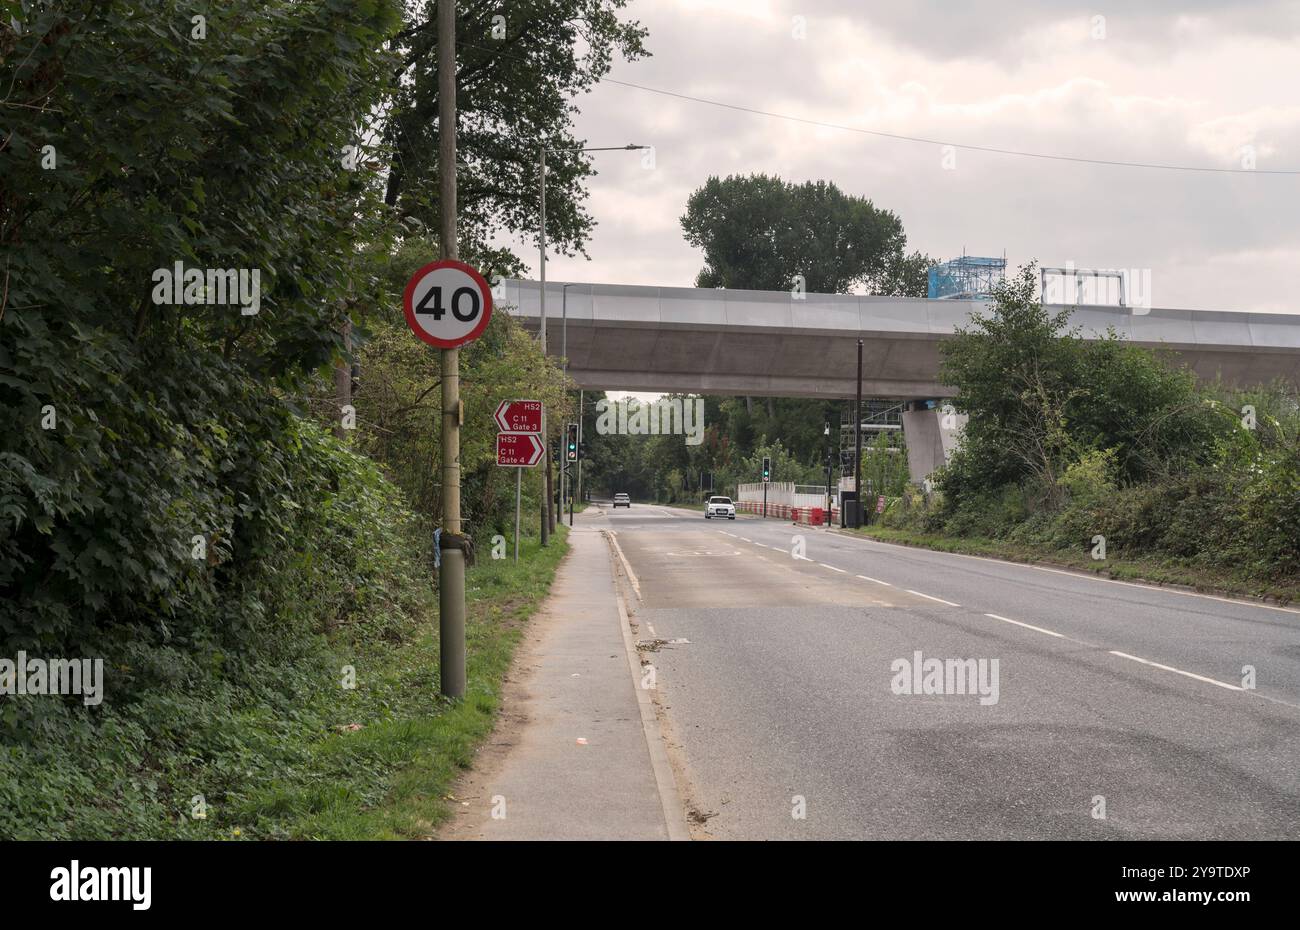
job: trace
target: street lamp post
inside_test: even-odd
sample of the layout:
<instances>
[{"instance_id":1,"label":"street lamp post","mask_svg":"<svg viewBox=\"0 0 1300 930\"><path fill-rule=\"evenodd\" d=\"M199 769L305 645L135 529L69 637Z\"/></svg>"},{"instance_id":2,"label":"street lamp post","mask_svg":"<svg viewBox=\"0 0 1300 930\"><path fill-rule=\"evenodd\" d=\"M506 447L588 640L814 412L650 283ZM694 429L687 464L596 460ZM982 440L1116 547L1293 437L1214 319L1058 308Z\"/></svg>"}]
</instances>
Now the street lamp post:
<instances>
[{"instance_id":1,"label":"street lamp post","mask_svg":"<svg viewBox=\"0 0 1300 930\"><path fill-rule=\"evenodd\" d=\"M546 254L546 145L541 145L539 155L540 221L539 226L540 258L540 307L539 340L544 361L547 355L545 258ZM543 500L541 510L541 546L547 546L552 525L550 443L545 408L543 404L541 423L543 443L545 447L546 469L543 484Z\"/></svg>"},{"instance_id":2,"label":"street lamp post","mask_svg":"<svg viewBox=\"0 0 1300 930\"><path fill-rule=\"evenodd\" d=\"M831 514L832 508L832 497L831 486L832 474L831 455L832 451L829 422L826 422L824 430L824 435L826 438L826 489L827 493L826 524L829 528L832 524Z\"/></svg>"},{"instance_id":3,"label":"street lamp post","mask_svg":"<svg viewBox=\"0 0 1300 930\"><path fill-rule=\"evenodd\" d=\"M569 476L570 470L566 454L561 464L561 495L560 512L562 521L567 499L570 512L569 526L573 526L571 493L569 487ZM567 283L562 286L562 345L563 371L567 384L567 289L575 285Z\"/></svg>"},{"instance_id":4,"label":"street lamp post","mask_svg":"<svg viewBox=\"0 0 1300 930\"><path fill-rule=\"evenodd\" d=\"M862 408L862 367L863 339L857 339L857 369L856 392L854 411L854 458L853 463L855 512L853 526L857 528L865 524L861 488L862 437L861 432Z\"/></svg>"},{"instance_id":5,"label":"street lamp post","mask_svg":"<svg viewBox=\"0 0 1300 930\"><path fill-rule=\"evenodd\" d=\"M564 382L568 385L568 290L573 284L567 284L560 288L560 358L564 358ZM567 449L564 458L560 460L560 520L564 521L564 503L569 498L568 487L568 479L569 471ZM569 525L573 525L572 515L569 519Z\"/></svg>"},{"instance_id":6,"label":"street lamp post","mask_svg":"<svg viewBox=\"0 0 1300 930\"><path fill-rule=\"evenodd\" d=\"M546 157L549 147L543 142L539 147L539 191L540 195L539 226L540 259L539 264L540 304L539 339L543 358L547 353L546 320ZM544 500L541 512L541 542L543 546L548 545L549 533L554 531L553 487L551 478L550 441L545 411L543 407L542 420L542 434L546 448L546 464ZM623 146L599 147L564 147L557 150L583 152L648 149L646 145L628 144Z\"/></svg>"}]
</instances>

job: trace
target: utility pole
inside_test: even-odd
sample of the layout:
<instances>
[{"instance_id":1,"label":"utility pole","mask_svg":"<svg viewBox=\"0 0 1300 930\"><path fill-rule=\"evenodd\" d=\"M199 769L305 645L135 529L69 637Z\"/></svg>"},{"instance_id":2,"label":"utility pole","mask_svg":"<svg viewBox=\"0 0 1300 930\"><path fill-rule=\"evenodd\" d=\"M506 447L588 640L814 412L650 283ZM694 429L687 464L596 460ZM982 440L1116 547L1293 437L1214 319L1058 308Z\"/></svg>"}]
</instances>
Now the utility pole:
<instances>
[{"instance_id":1,"label":"utility pole","mask_svg":"<svg viewBox=\"0 0 1300 930\"><path fill-rule=\"evenodd\" d=\"M539 265L540 287L540 313L539 334L541 353L545 363L547 350L546 302L546 148L543 144L539 150L540 216L540 258ZM551 447L545 410L543 406L542 419L542 436L546 454L545 474L543 482L543 500L541 510L541 546L547 546L552 528L552 510Z\"/></svg>"},{"instance_id":2,"label":"utility pole","mask_svg":"<svg viewBox=\"0 0 1300 930\"><path fill-rule=\"evenodd\" d=\"M443 258L457 259L456 84L455 0L438 0L439 166L439 201L441 252ZM465 603L465 555L461 548L442 549L439 576L439 625L440 679L443 695L454 698L463 698L466 688ZM459 349L441 349L441 369L443 485L443 532L460 536L462 532L460 505L460 439L461 403L459 395Z\"/></svg>"}]
</instances>

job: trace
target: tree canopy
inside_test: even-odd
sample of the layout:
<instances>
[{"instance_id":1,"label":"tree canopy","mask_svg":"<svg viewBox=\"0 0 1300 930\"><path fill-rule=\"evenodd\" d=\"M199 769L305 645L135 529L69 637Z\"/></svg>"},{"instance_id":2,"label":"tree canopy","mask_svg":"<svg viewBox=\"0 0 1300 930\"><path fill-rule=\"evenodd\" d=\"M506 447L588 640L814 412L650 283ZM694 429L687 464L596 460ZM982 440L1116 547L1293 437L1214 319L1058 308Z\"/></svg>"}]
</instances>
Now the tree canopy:
<instances>
[{"instance_id":1,"label":"tree canopy","mask_svg":"<svg viewBox=\"0 0 1300 930\"><path fill-rule=\"evenodd\" d=\"M846 293L863 284L876 293L924 296L924 275L930 261L917 253L905 255L906 238L901 221L894 213L877 207L868 199L843 193L833 182L820 181L797 184L772 176L762 175L712 177L691 195L681 221L686 240L704 252L705 265L696 277L696 286L790 291L796 276L802 276L804 291L820 293ZM915 293L919 274L920 294Z\"/></svg>"},{"instance_id":2,"label":"tree canopy","mask_svg":"<svg viewBox=\"0 0 1300 930\"><path fill-rule=\"evenodd\" d=\"M459 3L457 13L457 112L458 208L462 258L475 262L485 274L519 274L526 264L509 250L491 247L492 236L501 232L538 234L539 222L538 156L540 143L547 144L547 234L549 248L568 255L581 250L595 223L584 205L586 180L594 173L590 155L578 151L584 143L574 135L575 98L589 90L609 69L616 56L630 61L645 56L645 28L618 16L628 0L521 0L509 4ZM383 115L382 136L390 166L384 198L404 216L438 230L438 106L436 0L408 3L406 24L389 43L396 57L394 94Z\"/></svg>"}]
</instances>

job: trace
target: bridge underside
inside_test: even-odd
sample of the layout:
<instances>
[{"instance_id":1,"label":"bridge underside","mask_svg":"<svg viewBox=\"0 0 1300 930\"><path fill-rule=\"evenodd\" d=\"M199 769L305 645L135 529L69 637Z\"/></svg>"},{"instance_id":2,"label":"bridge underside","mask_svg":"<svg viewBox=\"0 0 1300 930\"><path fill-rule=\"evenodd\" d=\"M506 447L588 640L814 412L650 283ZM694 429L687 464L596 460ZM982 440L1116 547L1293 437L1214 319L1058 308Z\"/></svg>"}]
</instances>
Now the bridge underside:
<instances>
[{"instance_id":1,"label":"bridge underside","mask_svg":"<svg viewBox=\"0 0 1300 930\"><path fill-rule=\"evenodd\" d=\"M863 339L863 396L909 401L902 422L912 478L919 481L945 462L958 441L960 418L942 417L931 401L955 396L955 389L940 382L941 344L989 306L977 301L947 300L702 289L554 283L546 286L549 354L568 358L568 374L579 387L590 390L851 399L856 393L857 341ZM1167 352L1172 363L1188 366L1200 378L1244 387L1300 378L1300 315L1081 306L1071 308L1071 323L1087 338L1103 338L1112 330L1134 344ZM537 332L542 288L535 282L511 280L497 299L530 331Z\"/></svg>"},{"instance_id":2,"label":"bridge underside","mask_svg":"<svg viewBox=\"0 0 1300 930\"><path fill-rule=\"evenodd\" d=\"M856 333L727 332L603 321L598 325L570 320L567 333L568 373L579 387L590 390L850 399L856 394ZM936 378L941 362L940 344L951 336L863 332L863 396L905 399L951 398L956 391ZM1300 372L1300 357L1285 349L1189 346L1134 342L1167 352L1172 362L1188 365L1204 381L1220 377L1229 384L1255 385L1279 378L1294 380ZM564 351L559 321L548 320L548 351L559 357ZM535 333L536 319L523 318L524 326Z\"/></svg>"}]
</instances>

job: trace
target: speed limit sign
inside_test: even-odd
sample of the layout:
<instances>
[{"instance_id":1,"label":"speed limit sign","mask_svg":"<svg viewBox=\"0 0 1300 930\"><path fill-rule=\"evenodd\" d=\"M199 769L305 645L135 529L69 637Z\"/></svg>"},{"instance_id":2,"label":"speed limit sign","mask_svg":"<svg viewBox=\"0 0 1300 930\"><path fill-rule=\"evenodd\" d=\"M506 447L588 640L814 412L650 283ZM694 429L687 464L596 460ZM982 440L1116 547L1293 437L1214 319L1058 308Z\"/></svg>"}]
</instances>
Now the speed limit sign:
<instances>
[{"instance_id":1,"label":"speed limit sign","mask_svg":"<svg viewBox=\"0 0 1300 930\"><path fill-rule=\"evenodd\" d=\"M404 290L404 309L408 324L417 337L431 346L442 349L455 348L479 338L487 327L491 315L492 301L490 287L482 275L471 266L454 259L444 259L425 265L413 274Z\"/></svg>"}]
</instances>

